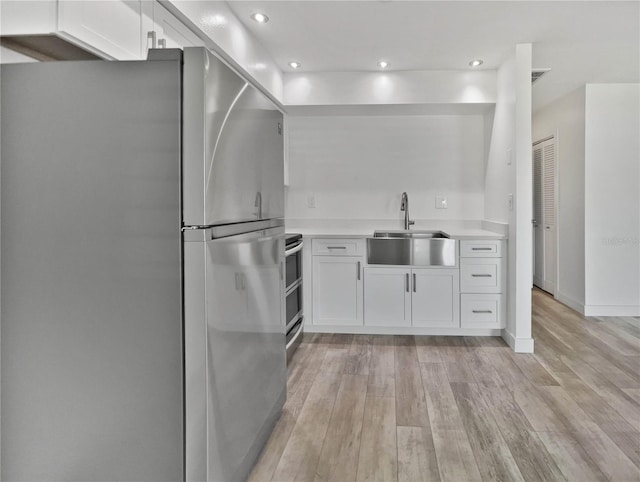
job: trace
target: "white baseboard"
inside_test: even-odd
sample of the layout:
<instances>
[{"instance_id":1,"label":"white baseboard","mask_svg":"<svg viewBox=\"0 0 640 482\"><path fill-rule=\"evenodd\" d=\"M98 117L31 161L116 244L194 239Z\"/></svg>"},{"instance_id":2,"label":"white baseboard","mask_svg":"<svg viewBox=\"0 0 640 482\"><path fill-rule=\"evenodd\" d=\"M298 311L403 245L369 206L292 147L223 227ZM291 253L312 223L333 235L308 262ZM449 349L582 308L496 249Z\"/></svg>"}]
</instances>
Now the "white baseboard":
<instances>
[{"instance_id":1,"label":"white baseboard","mask_svg":"<svg viewBox=\"0 0 640 482\"><path fill-rule=\"evenodd\" d=\"M635 317L640 316L640 306L635 305L621 306L593 305L584 305L584 316L624 316Z\"/></svg>"},{"instance_id":2,"label":"white baseboard","mask_svg":"<svg viewBox=\"0 0 640 482\"><path fill-rule=\"evenodd\" d=\"M501 329L495 329L441 328L411 327L380 327L364 326L314 325L310 323L305 323L304 327L304 331L308 333L337 333L354 334L407 335L455 336L501 336Z\"/></svg>"},{"instance_id":3,"label":"white baseboard","mask_svg":"<svg viewBox=\"0 0 640 482\"><path fill-rule=\"evenodd\" d=\"M579 302L572 298L559 292L555 296L556 300L564 304L583 315L585 314L585 307L584 303Z\"/></svg>"},{"instance_id":4,"label":"white baseboard","mask_svg":"<svg viewBox=\"0 0 640 482\"><path fill-rule=\"evenodd\" d=\"M502 332L502 337L509 346L517 353L534 353L534 342L533 338L517 338L505 329Z\"/></svg>"}]
</instances>

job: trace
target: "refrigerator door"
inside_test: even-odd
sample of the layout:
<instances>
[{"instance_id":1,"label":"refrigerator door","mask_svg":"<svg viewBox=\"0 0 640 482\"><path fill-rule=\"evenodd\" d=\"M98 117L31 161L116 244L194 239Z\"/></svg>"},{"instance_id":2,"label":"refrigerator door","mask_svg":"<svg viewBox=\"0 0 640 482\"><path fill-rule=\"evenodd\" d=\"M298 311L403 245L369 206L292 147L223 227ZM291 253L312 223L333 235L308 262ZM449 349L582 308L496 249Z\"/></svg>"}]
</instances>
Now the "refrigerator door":
<instances>
[{"instance_id":1,"label":"refrigerator door","mask_svg":"<svg viewBox=\"0 0 640 482\"><path fill-rule=\"evenodd\" d=\"M284 227L278 227L239 235L212 239L211 230L185 231L185 330L186 352L185 368L186 386L186 481L245 481L279 414L286 396L286 372L285 329L283 317L283 297Z\"/></svg>"},{"instance_id":2,"label":"refrigerator door","mask_svg":"<svg viewBox=\"0 0 640 482\"><path fill-rule=\"evenodd\" d=\"M175 61L141 62L48 62L1 67L1 97L2 341L1 354L2 481L138 481L181 480L183 476L183 406L180 201L180 134L181 73L179 56Z\"/></svg>"},{"instance_id":3,"label":"refrigerator door","mask_svg":"<svg viewBox=\"0 0 640 482\"><path fill-rule=\"evenodd\" d=\"M282 114L264 95L245 81L204 47L184 48L184 194L183 222L185 226L204 226L284 217L283 158Z\"/></svg>"}]
</instances>

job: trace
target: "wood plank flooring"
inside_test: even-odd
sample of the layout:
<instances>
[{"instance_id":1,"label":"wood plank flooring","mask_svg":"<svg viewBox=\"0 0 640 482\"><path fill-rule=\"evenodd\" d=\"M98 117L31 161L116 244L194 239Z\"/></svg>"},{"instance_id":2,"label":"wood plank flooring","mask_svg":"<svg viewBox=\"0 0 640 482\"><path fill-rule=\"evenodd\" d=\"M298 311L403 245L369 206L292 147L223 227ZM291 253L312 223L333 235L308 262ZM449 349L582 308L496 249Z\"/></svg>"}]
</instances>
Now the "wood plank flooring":
<instances>
[{"instance_id":1,"label":"wood plank flooring","mask_svg":"<svg viewBox=\"0 0 640 482\"><path fill-rule=\"evenodd\" d=\"M640 318L585 318L536 289L533 293L533 332L536 354L515 354L500 338L342 335L306 334L289 367L288 398L282 415L249 479L253 482L326 481L528 481L640 481Z\"/></svg>"}]
</instances>

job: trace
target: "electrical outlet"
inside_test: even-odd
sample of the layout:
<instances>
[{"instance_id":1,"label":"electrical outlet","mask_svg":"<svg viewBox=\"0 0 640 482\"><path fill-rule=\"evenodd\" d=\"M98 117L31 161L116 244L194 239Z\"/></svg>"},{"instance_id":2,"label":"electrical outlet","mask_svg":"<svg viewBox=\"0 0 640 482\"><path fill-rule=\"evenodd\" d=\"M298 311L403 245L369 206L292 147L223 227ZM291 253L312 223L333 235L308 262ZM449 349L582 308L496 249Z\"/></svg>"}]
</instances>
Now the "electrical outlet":
<instances>
[{"instance_id":1,"label":"electrical outlet","mask_svg":"<svg viewBox=\"0 0 640 482\"><path fill-rule=\"evenodd\" d=\"M448 208L447 199L446 197L441 195L437 195L435 198L435 208L438 209L446 209Z\"/></svg>"},{"instance_id":2,"label":"electrical outlet","mask_svg":"<svg viewBox=\"0 0 640 482\"><path fill-rule=\"evenodd\" d=\"M315 196L313 195L309 195L307 198L307 207L310 208L314 208L316 207L315 200Z\"/></svg>"},{"instance_id":3,"label":"electrical outlet","mask_svg":"<svg viewBox=\"0 0 640 482\"><path fill-rule=\"evenodd\" d=\"M513 194L510 193L508 196L508 206L510 211L514 210L513 209Z\"/></svg>"}]
</instances>

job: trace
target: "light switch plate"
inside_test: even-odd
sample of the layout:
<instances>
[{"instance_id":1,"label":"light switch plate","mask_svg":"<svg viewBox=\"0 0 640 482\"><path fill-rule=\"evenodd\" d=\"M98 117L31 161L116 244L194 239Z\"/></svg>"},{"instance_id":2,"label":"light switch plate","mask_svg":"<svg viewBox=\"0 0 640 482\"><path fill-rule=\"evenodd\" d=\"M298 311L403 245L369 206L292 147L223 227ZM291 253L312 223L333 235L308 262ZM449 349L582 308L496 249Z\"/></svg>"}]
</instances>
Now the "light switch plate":
<instances>
[{"instance_id":1,"label":"light switch plate","mask_svg":"<svg viewBox=\"0 0 640 482\"><path fill-rule=\"evenodd\" d=\"M446 209L448 208L447 199L446 197L441 195L437 195L435 198L435 205L436 209Z\"/></svg>"}]
</instances>

